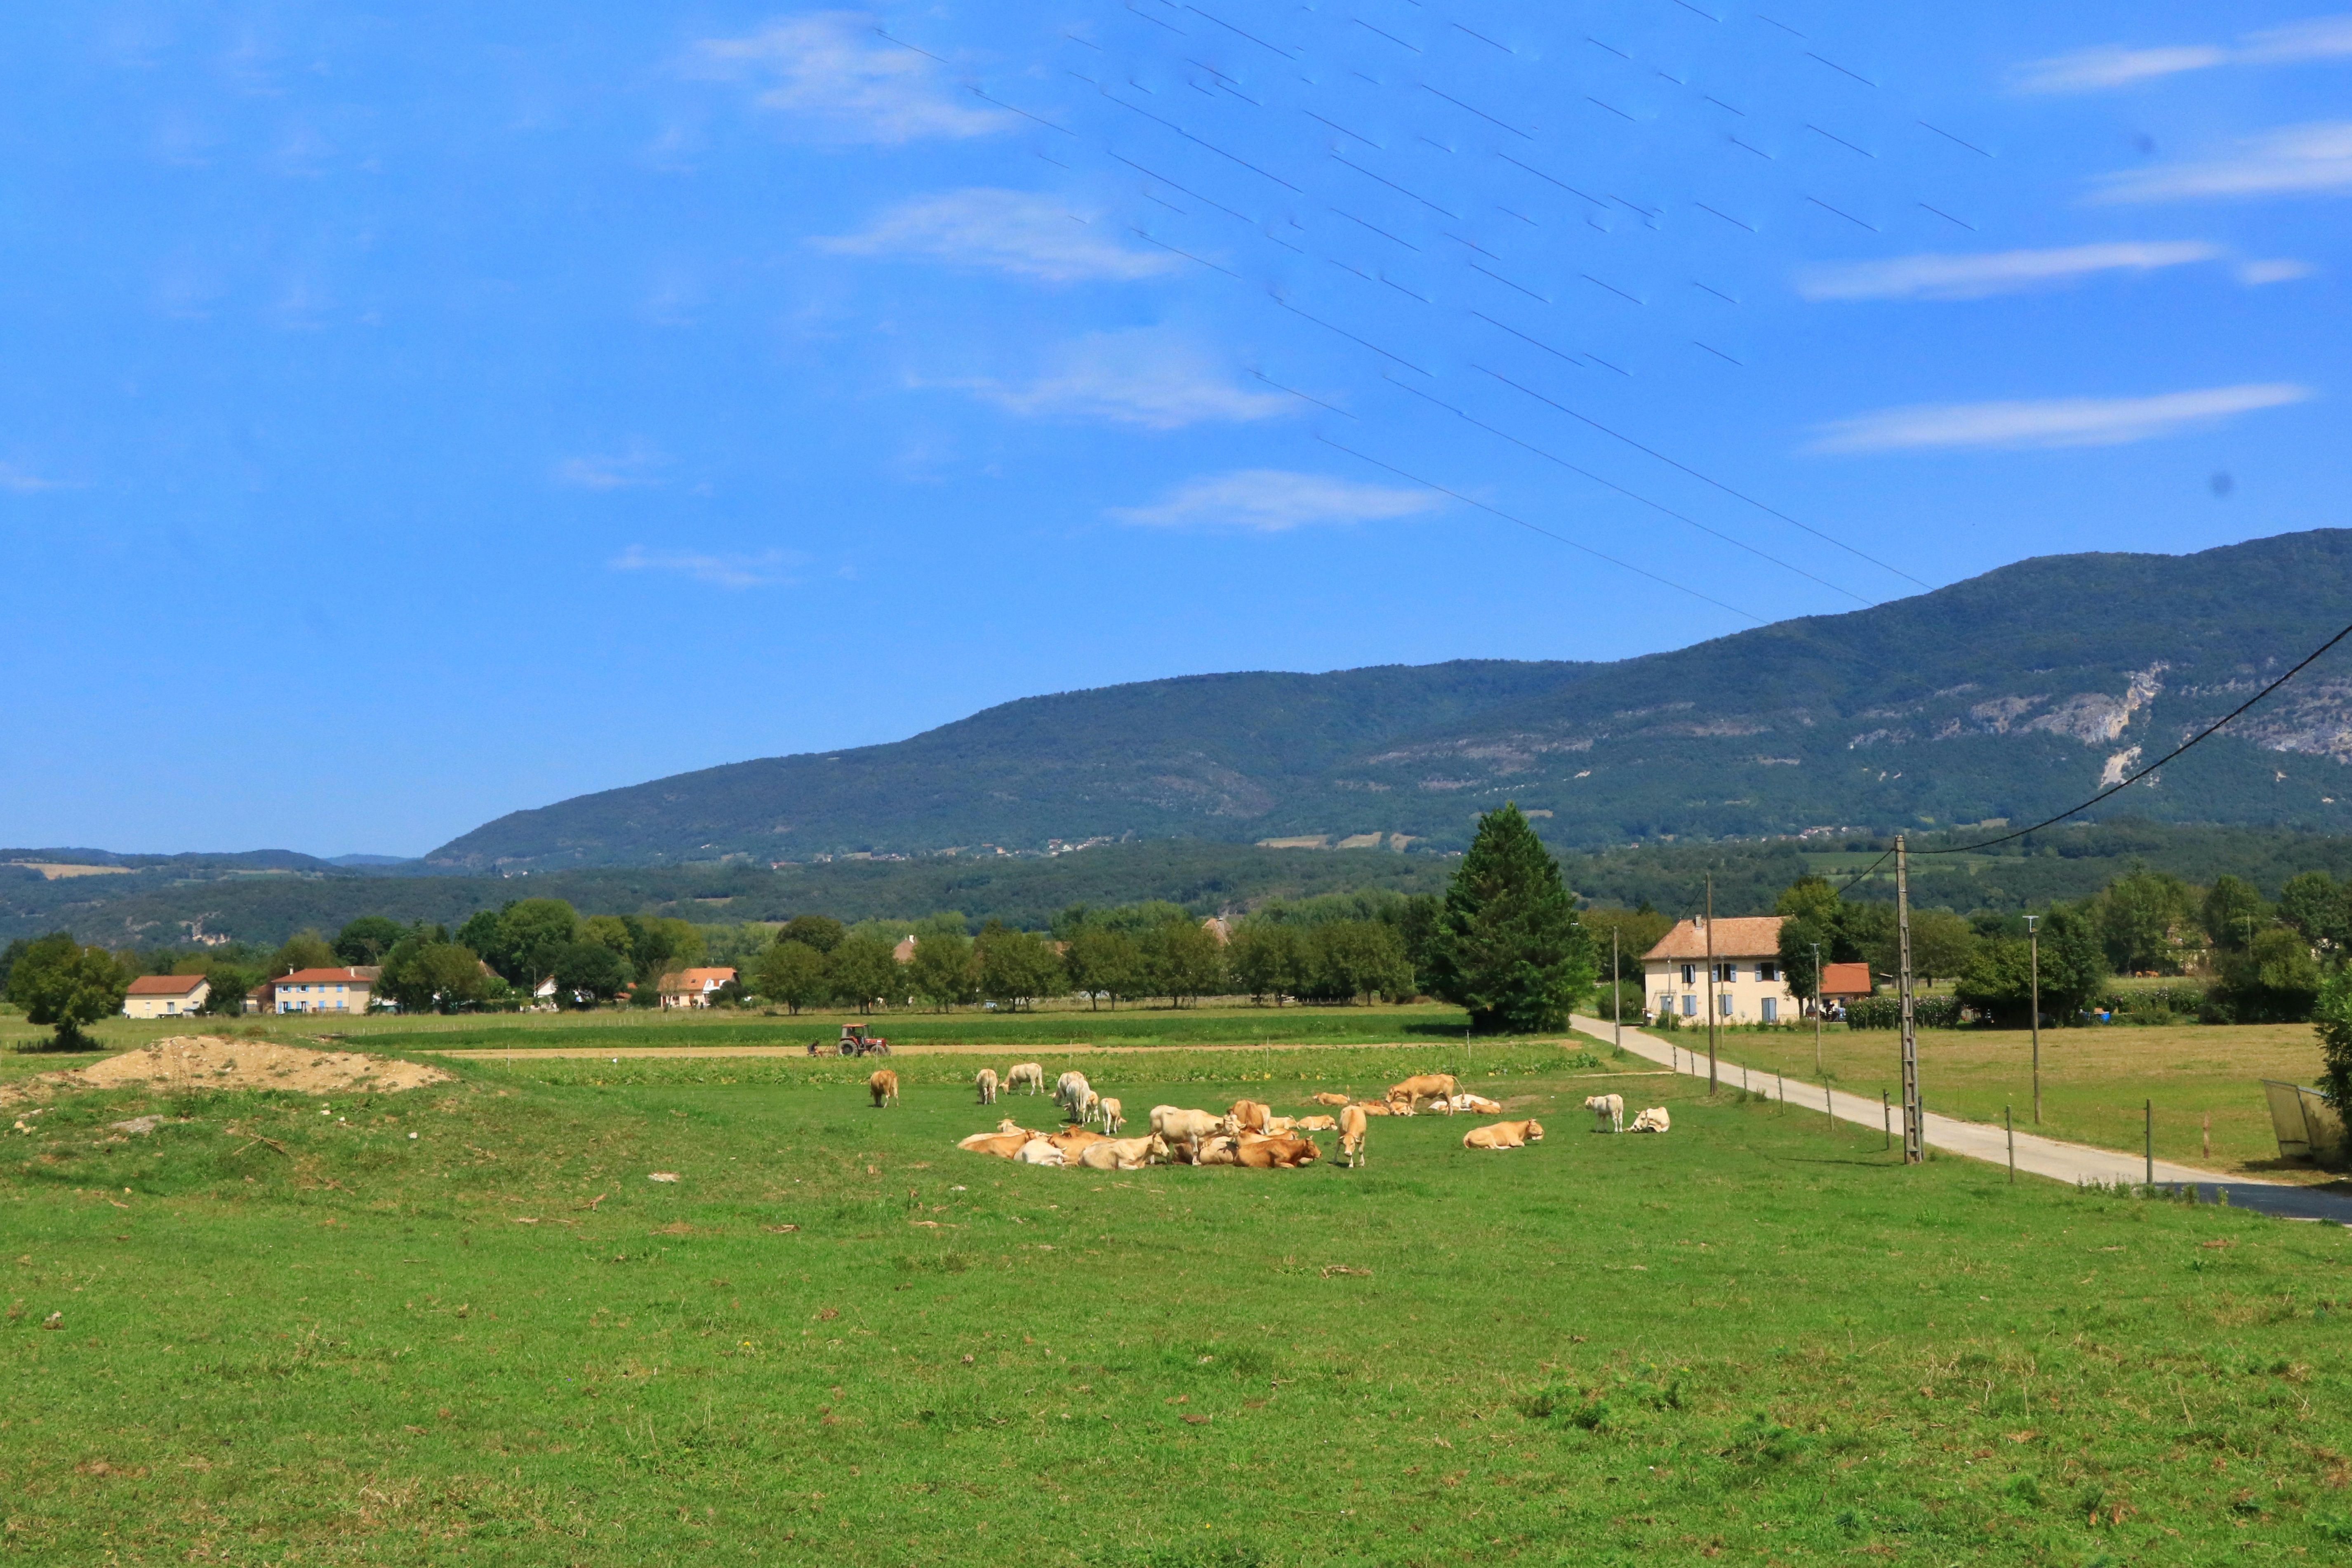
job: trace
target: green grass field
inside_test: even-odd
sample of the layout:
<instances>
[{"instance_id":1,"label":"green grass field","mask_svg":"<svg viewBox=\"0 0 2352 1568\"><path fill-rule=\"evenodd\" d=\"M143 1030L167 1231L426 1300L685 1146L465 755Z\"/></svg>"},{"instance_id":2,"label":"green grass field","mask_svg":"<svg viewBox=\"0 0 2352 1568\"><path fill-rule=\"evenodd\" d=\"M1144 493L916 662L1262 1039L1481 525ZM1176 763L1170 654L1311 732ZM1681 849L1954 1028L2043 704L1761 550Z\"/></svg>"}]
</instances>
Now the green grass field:
<instances>
[{"instance_id":1,"label":"green grass field","mask_svg":"<svg viewBox=\"0 0 2352 1568\"><path fill-rule=\"evenodd\" d=\"M1473 1084L1549 1125L1543 1146L1496 1156L1461 1150L1462 1119L1376 1121L1366 1170L1157 1170L1118 1176L1013 1167L950 1146L995 1117L973 1106L954 1059L903 1060L905 1102L871 1110L849 1065L788 1060L464 1063L456 1084L366 1101L237 1091L156 1102L126 1091L63 1100L2 1145L0 1559L35 1563L892 1563L981 1561L1126 1565L1882 1560L1916 1564L2339 1560L2352 1548L2351 1234L2229 1211L2075 1193L1950 1160L1905 1171L1867 1134L1659 1076L1611 1077L1590 1058L1525 1045L1482 1054ZM1221 1105L1246 1091L1290 1110L1311 1085L1364 1087L1449 1053L1422 1048L1227 1055L1175 1051L1092 1063L1126 1102ZM1666 1138L1594 1137L1577 1102L1607 1086L1675 1112ZM142 1139L106 1126L149 1109L175 1118Z\"/></svg>"}]
</instances>

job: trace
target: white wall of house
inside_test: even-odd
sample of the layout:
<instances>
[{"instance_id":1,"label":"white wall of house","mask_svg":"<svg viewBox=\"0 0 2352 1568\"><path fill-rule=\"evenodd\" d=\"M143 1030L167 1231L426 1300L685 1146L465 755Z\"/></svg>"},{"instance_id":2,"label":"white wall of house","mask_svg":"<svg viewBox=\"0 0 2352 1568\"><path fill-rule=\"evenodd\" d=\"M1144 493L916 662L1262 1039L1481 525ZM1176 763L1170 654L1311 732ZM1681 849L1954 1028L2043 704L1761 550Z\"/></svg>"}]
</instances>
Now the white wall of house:
<instances>
[{"instance_id":1,"label":"white wall of house","mask_svg":"<svg viewBox=\"0 0 2352 1568\"><path fill-rule=\"evenodd\" d=\"M1775 1023L1794 1021L1801 1011L1782 976L1778 956L1717 957L1715 992L1718 1018L1725 1023ZM1653 1018L1669 1012L1689 1026L1706 1023L1708 965L1706 960L1649 960L1645 961L1645 992Z\"/></svg>"}]
</instances>

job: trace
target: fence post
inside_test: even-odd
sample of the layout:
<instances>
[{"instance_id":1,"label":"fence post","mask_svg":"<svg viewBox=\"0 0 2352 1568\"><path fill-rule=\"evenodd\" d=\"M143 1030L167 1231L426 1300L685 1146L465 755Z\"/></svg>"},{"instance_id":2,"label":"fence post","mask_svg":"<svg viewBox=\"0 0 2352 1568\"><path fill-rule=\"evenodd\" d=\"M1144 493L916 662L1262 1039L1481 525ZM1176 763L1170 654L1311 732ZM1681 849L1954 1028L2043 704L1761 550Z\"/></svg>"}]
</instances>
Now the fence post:
<instances>
[{"instance_id":1,"label":"fence post","mask_svg":"<svg viewBox=\"0 0 2352 1568\"><path fill-rule=\"evenodd\" d=\"M2013 1119L2011 1106L2004 1104L2004 1124L2008 1148L2009 1181L2011 1184L2015 1184L2016 1168Z\"/></svg>"},{"instance_id":2,"label":"fence post","mask_svg":"<svg viewBox=\"0 0 2352 1568\"><path fill-rule=\"evenodd\" d=\"M2153 1157L2152 1098L2145 1101L2144 1117L2145 1185L2153 1188Z\"/></svg>"},{"instance_id":3,"label":"fence post","mask_svg":"<svg viewBox=\"0 0 2352 1568\"><path fill-rule=\"evenodd\" d=\"M1891 1108L1887 1090L1882 1089L1882 1103L1883 1125L1885 1140L1885 1148L1891 1152Z\"/></svg>"},{"instance_id":4,"label":"fence post","mask_svg":"<svg viewBox=\"0 0 2352 1568\"><path fill-rule=\"evenodd\" d=\"M1829 1085L1825 1080L1824 1090L1825 1113L1833 1126L1834 1113L1832 1095Z\"/></svg>"},{"instance_id":5,"label":"fence post","mask_svg":"<svg viewBox=\"0 0 2352 1568\"><path fill-rule=\"evenodd\" d=\"M1776 1072L1776 1079L1778 1084L1779 1099L1782 1111L1785 1112L1786 1097L1785 1081L1785 1074Z\"/></svg>"}]
</instances>

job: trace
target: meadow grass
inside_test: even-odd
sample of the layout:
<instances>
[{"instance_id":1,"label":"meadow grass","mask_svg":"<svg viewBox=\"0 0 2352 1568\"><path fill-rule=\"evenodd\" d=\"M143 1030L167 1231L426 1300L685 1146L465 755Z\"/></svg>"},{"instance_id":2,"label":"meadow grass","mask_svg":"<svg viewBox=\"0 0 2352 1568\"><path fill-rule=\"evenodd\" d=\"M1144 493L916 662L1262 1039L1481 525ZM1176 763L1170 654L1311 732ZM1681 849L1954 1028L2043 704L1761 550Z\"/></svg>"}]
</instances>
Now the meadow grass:
<instances>
[{"instance_id":1,"label":"meadow grass","mask_svg":"<svg viewBox=\"0 0 2352 1568\"><path fill-rule=\"evenodd\" d=\"M2352 1545L2352 1402L2343 1331L2352 1297L2352 1237L2343 1229L2023 1182L1954 1159L1905 1170L1867 1132L1664 1076L1592 1077L1615 1064L1526 1046L1476 1063L1470 1082L1549 1129L1542 1146L1496 1156L1462 1150L1463 1119L1376 1120L1365 1170L1076 1172L1021 1168L951 1147L1005 1110L1035 1125L1042 1100L977 1108L964 1081L903 1060L904 1102L877 1112L842 1062L463 1062L454 1084L370 1100L248 1092L64 1098L1 1145L0 1561L602 1563L1022 1562L1148 1567L1877 1557L1902 1563L2340 1559ZM1409 1064L1413 1052L1123 1057L1097 1063L1128 1100L1219 1106L1245 1092L1293 1110L1307 1087ZM1666 1138L1594 1136L1580 1100L1606 1087L1674 1111ZM144 1138L109 1124L152 1110L173 1118Z\"/></svg>"},{"instance_id":2,"label":"meadow grass","mask_svg":"<svg viewBox=\"0 0 2352 1568\"><path fill-rule=\"evenodd\" d=\"M2043 1123L2032 1126L2032 1037L2023 1030L1921 1030L1918 1037L1922 1093L1929 1110L1997 1125L2011 1106L2020 1127L2069 1141L2137 1152L2143 1146L2145 1105L2154 1101L2155 1153L2161 1159L2273 1180L2325 1183L2341 1178L2304 1162L2281 1162L2260 1079L2315 1083L2321 1052L2311 1025L2045 1028L2042 1035ZM1822 1058L1839 1088L1865 1094L1900 1085L1899 1040L1895 1031L1825 1031ZM1780 1070L1815 1082L1811 1034L1726 1035L1719 1056L1749 1064L1753 1071ZM1674 1038L1705 1051L1705 1033L1685 1031ZM2205 1154L2205 1119L2210 1118L2211 1156Z\"/></svg>"}]
</instances>

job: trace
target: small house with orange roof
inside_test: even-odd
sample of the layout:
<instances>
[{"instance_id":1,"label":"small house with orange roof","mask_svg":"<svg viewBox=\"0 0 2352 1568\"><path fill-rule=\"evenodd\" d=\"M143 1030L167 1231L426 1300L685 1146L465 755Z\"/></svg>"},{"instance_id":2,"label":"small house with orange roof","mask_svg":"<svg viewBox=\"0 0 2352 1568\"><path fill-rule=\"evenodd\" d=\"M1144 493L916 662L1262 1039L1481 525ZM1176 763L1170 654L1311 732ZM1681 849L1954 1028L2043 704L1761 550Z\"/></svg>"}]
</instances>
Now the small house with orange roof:
<instances>
[{"instance_id":1,"label":"small house with orange roof","mask_svg":"<svg viewBox=\"0 0 2352 1568\"><path fill-rule=\"evenodd\" d=\"M711 997L722 987L737 978L737 971L731 967L691 968L664 975L659 982L659 1005L664 1008L702 1008L709 1006Z\"/></svg>"},{"instance_id":2,"label":"small house with orange roof","mask_svg":"<svg viewBox=\"0 0 2352 1568\"><path fill-rule=\"evenodd\" d=\"M200 1013L209 999L209 985L205 975L142 975L131 981L121 1010L124 1016L142 1018L181 1016Z\"/></svg>"}]
</instances>

